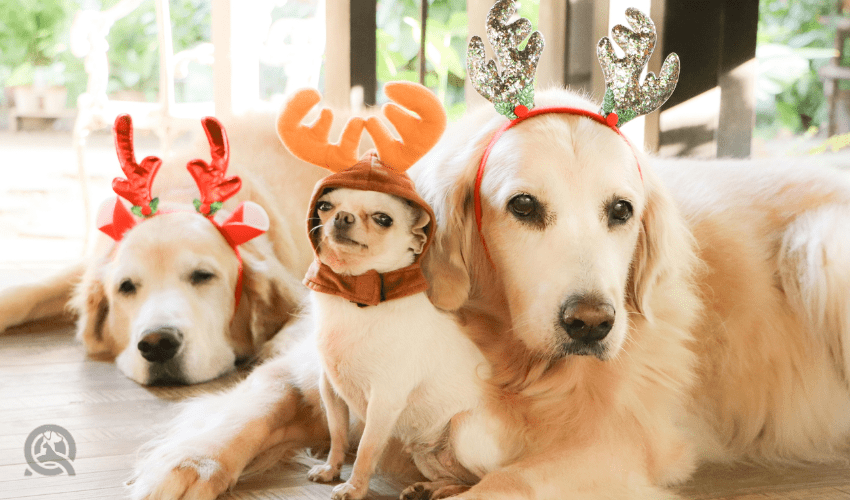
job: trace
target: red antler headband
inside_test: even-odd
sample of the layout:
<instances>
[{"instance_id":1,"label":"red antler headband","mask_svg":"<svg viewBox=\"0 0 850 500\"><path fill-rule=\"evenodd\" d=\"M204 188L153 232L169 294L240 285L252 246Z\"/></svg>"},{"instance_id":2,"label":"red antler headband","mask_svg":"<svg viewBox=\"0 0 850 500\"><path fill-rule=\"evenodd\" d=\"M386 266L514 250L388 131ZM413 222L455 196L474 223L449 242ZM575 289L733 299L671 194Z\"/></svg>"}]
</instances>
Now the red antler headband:
<instances>
[{"instance_id":1,"label":"red antler headband","mask_svg":"<svg viewBox=\"0 0 850 500\"><path fill-rule=\"evenodd\" d=\"M241 181L238 176L225 177L229 159L229 145L225 131L219 121L212 117L204 117L202 122L211 150L211 163L198 159L189 162L186 167L196 182L200 192L200 199L193 200L196 210L214 225L235 253L238 264L237 282L235 292L235 308L239 306L243 276L243 265L238 246L266 232L269 226L268 216L263 208L252 202L244 202L220 225L212 216L222 207L222 203L237 193L241 186ZM146 220L162 212L158 210L159 198L152 198L151 191L153 180L162 162L159 158L151 156L144 158L140 164L136 162L134 153L132 119L128 114L117 116L114 127L116 153L126 178L114 178L113 190L120 196L134 204L129 211L118 198L102 207L97 220L97 228L117 242L121 241L126 233L138 223L133 214Z\"/></svg>"},{"instance_id":2,"label":"red antler headband","mask_svg":"<svg viewBox=\"0 0 850 500\"><path fill-rule=\"evenodd\" d=\"M492 262L482 231L482 214L480 190L487 160L495 144L505 131L532 117L544 114L557 113L584 116L610 128L632 146L618 127L640 115L649 113L661 107L672 94L678 79L680 63L675 52L668 55L657 78L652 72L648 73L643 83L639 83L639 76L650 57L656 42L656 33L653 21L637 9L627 8L626 16L634 31L621 25L615 26L612 31L615 42L626 51L623 59L616 56L608 38L603 36L597 47L597 54L607 85L600 113L572 107L546 107L534 109L534 96L533 79L544 44L542 35L536 31L532 33L530 21L522 17L508 25L509 20L517 11L514 0L499 0L490 10L486 26L488 39L493 47L501 69L500 75L495 60L486 61L483 40L473 35L468 47L467 64L472 86L484 97L493 102L497 111L511 119L496 131L485 150L478 167L474 189L474 205L477 229L488 259ZM525 49L517 50L521 42L528 39ZM642 179L642 171L638 161L638 170Z\"/></svg>"}]
</instances>

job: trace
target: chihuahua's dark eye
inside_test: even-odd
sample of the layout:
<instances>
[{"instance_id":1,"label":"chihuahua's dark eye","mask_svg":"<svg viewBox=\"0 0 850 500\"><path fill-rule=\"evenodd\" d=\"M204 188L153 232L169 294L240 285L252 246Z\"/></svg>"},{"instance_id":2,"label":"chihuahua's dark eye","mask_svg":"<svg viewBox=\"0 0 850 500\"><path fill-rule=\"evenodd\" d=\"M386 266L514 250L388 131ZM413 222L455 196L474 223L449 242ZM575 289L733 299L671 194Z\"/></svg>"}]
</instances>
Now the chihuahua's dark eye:
<instances>
[{"instance_id":1,"label":"chihuahua's dark eye","mask_svg":"<svg viewBox=\"0 0 850 500\"><path fill-rule=\"evenodd\" d=\"M608 222L609 226L620 225L625 223L633 216L633 209L630 202L623 200L616 200L609 205L608 210Z\"/></svg>"},{"instance_id":2,"label":"chihuahua's dark eye","mask_svg":"<svg viewBox=\"0 0 850 500\"><path fill-rule=\"evenodd\" d=\"M136 284L129 278L125 278L119 285L118 292L123 295L128 296L133 294L136 292L137 288Z\"/></svg>"},{"instance_id":3,"label":"chihuahua's dark eye","mask_svg":"<svg viewBox=\"0 0 850 500\"><path fill-rule=\"evenodd\" d=\"M211 272L205 270L197 269L192 272L189 279L192 285L199 285L207 282L211 280L215 277L215 274Z\"/></svg>"},{"instance_id":4,"label":"chihuahua's dark eye","mask_svg":"<svg viewBox=\"0 0 850 500\"><path fill-rule=\"evenodd\" d=\"M330 203L326 201L318 201L316 205L317 210L324 212L325 212L329 211L333 209L333 205Z\"/></svg>"},{"instance_id":5,"label":"chihuahua's dark eye","mask_svg":"<svg viewBox=\"0 0 850 500\"><path fill-rule=\"evenodd\" d=\"M375 222L379 225L383 227L390 227L393 222L392 218L386 214L382 213L375 213L372 217Z\"/></svg>"}]
</instances>

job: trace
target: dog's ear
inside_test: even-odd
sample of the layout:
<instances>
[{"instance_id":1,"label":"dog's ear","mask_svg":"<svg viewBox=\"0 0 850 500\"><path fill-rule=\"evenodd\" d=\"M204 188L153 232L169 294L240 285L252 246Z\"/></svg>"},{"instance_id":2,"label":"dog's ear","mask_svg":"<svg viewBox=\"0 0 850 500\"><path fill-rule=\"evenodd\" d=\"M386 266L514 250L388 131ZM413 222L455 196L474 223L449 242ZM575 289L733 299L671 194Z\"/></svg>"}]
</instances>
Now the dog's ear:
<instances>
[{"instance_id":1,"label":"dog's ear","mask_svg":"<svg viewBox=\"0 0 850 500\"><path fill-rule=\"evenodd\" d=\"M76 288L69 304L70 308L75 311L78 317L76 338L85 345L88 354L93 357L103 359L112 359L119 353L115 351L116 343L109 330L108 318L110 307L108 299L105 293L101 267L105 263L94 263L87 269L82 279Z\"/></svg>"},{"instance_id":2,"label":"dog's ear","mask_svg":"<svg viewBox=\"0 0 850 500\"><path fill-rule=\"evenodd\" d=\"M692 235L670 196L653 172L645 168L643 173L647 202L642 214L640 231L631 270L631 274L627 291L627 302L638 312L651 320L653 306L660 306L652 300L660 283L662 289L675 293L673 288L681 283L689 283L697 262L694 249L695 245ZM645 165L647 161L642 157L641 165Z\"/></svg>"},{"instance_id":3,"label":"dog's ear","mask_svg":"<svg viewBox=\"0 0 850 500\"><path fill-rule=\"evenodd\" d=\"M239 307L231 327L231 336L238 358L252 357L258 353L265 342L272 338L282 327L294 317L306 293L305 287L275 257L270 244L264 241L262 245L246 244L241 247L243 263L243 276L242 293Z\"/></svg>"},{"instance_id":4,"label":"dog's ear","mask_svg":"<svg viewBox=\"0 0 850 500\"><path fill-rule=\"evenodd\" d=\"M422 190L426 199L434 210L437 226L432 243L422 262L422 266L430 285L428 294L435 306L443 310L452 311L459 309L469 298L472 283L470 273L468 259L471 253L474 224L470 224L472 209L471 192L459 181L447 190L430 188Z\"/></svg>"},{"instance_id":5,"label":"dog's ear","mask_svg":"<svg viewBox=\"0 0 850 500\"><path fill-rule=\"evenodd\" d=\"M427 241L427 235L425 229L427 225L431 222L431 218L427 211L417 207L419 213L416 221L413 225L411 229L414 238L412 243L413 243L412 249L415 255L421 254Z\"/></svg>"}]
</instances>

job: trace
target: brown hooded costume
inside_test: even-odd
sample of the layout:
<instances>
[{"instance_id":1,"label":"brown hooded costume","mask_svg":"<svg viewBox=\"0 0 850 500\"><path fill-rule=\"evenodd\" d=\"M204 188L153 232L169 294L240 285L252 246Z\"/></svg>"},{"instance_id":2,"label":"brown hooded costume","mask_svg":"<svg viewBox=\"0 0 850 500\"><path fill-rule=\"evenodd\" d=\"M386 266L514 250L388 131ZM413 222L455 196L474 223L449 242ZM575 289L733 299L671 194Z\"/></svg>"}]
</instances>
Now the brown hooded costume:
<instances>
[{"instance_id":1,"label":"brown hooded costume","mask_svg":"<svg viewBox=\"0 0 850 500\"><path fill-rule=\"evenodd\" d=\"M314 291L336 295L363 306L377 305L382 302L415 294L427 290L428 284L422 272L419 261L430 245L435 227L435 217L431 208L417 193L413 182L406 173L396 171L384 165L374 152L369 152L351 168L331 175L318 182L313 193L307 218L307 228L315 258L304 279L304 284ZM345 188L379 192L396 196L425 211L431 219L424 229L427 238L422 251L409 266L382 274L372 270L358 276L340 275L319 260L317 249L320 237L314 229L321 223L316 208L317 200L330 188Z\"/></svg>"},{"instance_id":2,"label":"brown hooded costume","mask_svg":"<svg viewBox=\"0 0 850 500\"><path fill-rule=\"evenodd\" d=\"M319 181L314 190L307 218L308 235L316 257L303 282L312 290L340 296L364 307L426 291L428 287L418 261L430 245L436 222L433 211L417 193L413 182L405 172L437 143L446 127L446 113L436 96L424 86L409 82L390 82L384 86L384 94L395 102L383 105L383 112L403 140L395 140L376 115L366 120L355 116L347 122L339 142L331 145L328 140L334 113L324 108L315 122L308 127L300 123L321 99L320 93L311 89L304 89L293 94L278 117L277 128L280 139L293 155L305 161L330 170L333 174ZM317 253L318 237L313 232L320 222L316 207L317 201L328 188L345 188L379 192L399 197L426 211L431 218L424 230L427 238L421 252L410 266L382 274L372 270L360 276L339 275L320 261ZM373 138L377 152L368 153L358 160L356 155L364 127Z\"/></svg>"}]
</instances>

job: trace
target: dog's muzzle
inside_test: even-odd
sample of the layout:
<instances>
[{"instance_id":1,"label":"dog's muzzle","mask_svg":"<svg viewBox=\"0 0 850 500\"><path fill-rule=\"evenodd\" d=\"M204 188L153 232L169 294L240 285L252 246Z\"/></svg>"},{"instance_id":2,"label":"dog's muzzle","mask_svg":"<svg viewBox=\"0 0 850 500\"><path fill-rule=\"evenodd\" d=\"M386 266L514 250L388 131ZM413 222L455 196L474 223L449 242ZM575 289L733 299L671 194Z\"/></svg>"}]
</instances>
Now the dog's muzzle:
<instances>
[{"instance_id":1,"label":"dog's muzzle","mask_svg":"<svg viewBox=\"0 0 850 500\"><path fill-rule=\"evenodd\" d=\"M158 328L145 331L137 346L143 358L152 363L163 363L173 359L182 344L183 334L179 329L172 327L160 327Z\"/></svg>"},{"instance_id":2,"label":"dog's muzzle","mask_svg":"<svg viewBox=\"0 0 850 500\"><path fill-rule=\"evenodd\" d=\"M572 295L562 304L559 314L558 325L567 335L569 339L563 342L561 348L564 355L592 355L601 359L605 359L607 349L602 342L611 330L615 320L615 309L610 303L593 294Z\"/></svg>"}]
</instances>

